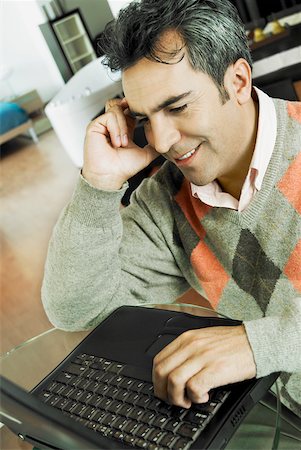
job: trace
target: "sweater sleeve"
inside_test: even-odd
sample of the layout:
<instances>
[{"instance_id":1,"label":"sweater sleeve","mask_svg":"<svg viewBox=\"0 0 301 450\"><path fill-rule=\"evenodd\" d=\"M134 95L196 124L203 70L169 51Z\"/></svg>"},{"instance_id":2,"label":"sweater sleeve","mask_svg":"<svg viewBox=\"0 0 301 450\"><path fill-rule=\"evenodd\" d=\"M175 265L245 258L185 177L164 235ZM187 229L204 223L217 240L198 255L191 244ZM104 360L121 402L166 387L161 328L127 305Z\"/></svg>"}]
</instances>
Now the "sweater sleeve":
<instances>
[{"instance_id":1,"label":"sweater sleeve","mask_svg":"<svg viewBox=\"0 0 301 450\"><path fill-rule=\"evenodd\" d=\"M245 329L253 352L257 370L257 377L261 377L273 372L283 371L291 373L296 372L301 372L301 297L297 297L286 304L282 313L276 316L268 316L258 319L244 322Z\"/></svg>"},{"instance_id":2,"label":"sweater sleeve","mask_svg":"<svg viewBox=\"0 0 301 450\"><path fill-rule=\"evenodd\" d=\"M118 191L103 191L93 188L81 176L71 201L63 211L54 229L49 246L42 289L42 301L48 318L56 327L67 330L78 330L94 327L114 309L124 304L159 303L173 301L187 289L188 285L181 273L158 225L158 221L153 217L149 207L155 197L146 189L140 196L135 193L131 205L123 209L120 208L120 201L127 186ZM162 217L159 204L157 214ZM148 258L144 256L147 248ZM159 197L156 191L155 198Z\"/></svg>"}]
</instances>

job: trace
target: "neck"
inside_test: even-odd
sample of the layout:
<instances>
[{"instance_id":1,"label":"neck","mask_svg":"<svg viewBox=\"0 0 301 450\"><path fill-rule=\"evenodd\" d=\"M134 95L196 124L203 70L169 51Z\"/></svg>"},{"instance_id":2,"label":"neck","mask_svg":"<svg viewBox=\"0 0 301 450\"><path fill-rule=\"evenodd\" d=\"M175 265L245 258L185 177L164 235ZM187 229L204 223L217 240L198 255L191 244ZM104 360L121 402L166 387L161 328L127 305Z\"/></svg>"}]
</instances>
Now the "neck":
<instances>
[{"instance_id":1,"label":"neck","mask_svg":"<svg viewBox=\"0 0 301 450\"><path fill-rule=\"evenodd\" d=\"M231 173L224 177L222 177L217 180L223 191L228 193L238 200L240 199L241 191L249 170L255 147L257 134L259 108L258 101L255 101L251 98L246 111L246 115L244 115L244 123L246 124L242 141L239 143L240 149L245 149L241 152L240 150L240 156L234 169Z\"/></svg>"}]
</instances>

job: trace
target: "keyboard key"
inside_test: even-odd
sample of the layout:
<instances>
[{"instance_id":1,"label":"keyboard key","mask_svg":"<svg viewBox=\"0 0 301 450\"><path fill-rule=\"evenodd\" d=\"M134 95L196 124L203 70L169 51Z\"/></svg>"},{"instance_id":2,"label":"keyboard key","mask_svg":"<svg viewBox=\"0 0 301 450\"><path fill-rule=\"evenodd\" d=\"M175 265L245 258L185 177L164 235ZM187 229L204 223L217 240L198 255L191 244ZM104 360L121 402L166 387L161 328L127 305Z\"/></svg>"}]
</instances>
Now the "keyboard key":
<instances>
[{"instance_id":1,"label":"keyboard key","mask_svg":"<svg viewBox=\"0 0 301 450\"><path fill-rule=\"evenodd\" d=\"M184 437L188 437L188 438L192 439L195 437L199 430L199 428L194 425L193 425L186 423L182 423L177 430L177 433Z\"/></svg>"},{"instance_id":2,"label":"keyboard key","mask_svg":"<svg viewBox=\"0 0 301 450\"><path fill-rule=\"evenodd\" d=\"M124 367L124 365L122 364L116 363L112 363L111 367L110 365L108 369L108 370L113 373L118 374L119 374Z\"/></svg>"},{"instance_id":3,"label":"keyboard key","mask_svg":"<svg viewBox=\"0 0 301 450\"><path fill-rule=\"evenodd\" d=\"M181 438L179 439L173 443L173 450L184 450L187 446L187 445L192 443L192 441L187 439Z\"/></svg>"},{"instance_id":4,"label":"keyboard key","mask_svg":"<svg viewBox=\"0 0 301 450\"><path fill-rule=\"evenodd\" d=\"M103 383L99 383L97 387L94 390L94 392L98 394L105 395L106 391L109 390L109 386Z\"/></svg>"},{"instance_id":5,"label":"keyboard key","mask_svg":"<svg viewBox=\"0 0 301 450\"><path fill-rule=\"evenodd\" d=\"M98 371L99 370L94 370L94 372L90 377L90 379L96 381L100 382L104 376L105 375L105 371L102 370Z\"/></svg>"},{"instance_id":6,"label":"keyboard key","mask_svg":"<svg viewBox=\"0 0 301 450\"><path fill-rule=\"evenodd\" d=\"M121 387L125 389L130 389L130 387L133 383L134 385L135 380L127 377L123 377L123 380L121 384Z\"/></svg>"},{"instance_id":7,"label":"keyboard key","mask_svg":"<svg viewBox=\"0 0 301 450\"><path fill-rule=\"evenodd\" d=\"M153 384L145 382L144 383L144 384L140 392L148 395L153 395L154 393L154 389Z\"/></svg>"},{"instance_id":8,"label":"keyboard key","mask_svg":"<svg viewBox=\"0 0 301 450\"><path fill-rule=\"evenodd\" d=\"M136 430L135 432L135 436L138 436L140 438L146 438L151 429L150 427L145 424L141 424Z\"/></svg>"},{"instance_id":9,"label":"keyboard key","mask_svg":"<svg viewBox=\"0 0 301 450\"><path fill-rule=\"evenodd\" d=\"M70 385L72 381L77 379L77 377L69 373L63 372L59 374L56 379L57 382Z\"/></svg>"},{"instance_id":10,"label":"keyboard key","mask_svg":"<svg viewBox=\"0 0 301 450\"><path fill-rule=\"evenodd\" d=\"M53 394L50 392L46 391L42 391L39 395L39 398L45 403L46 403L52 398L54 394Z\"/></svg>"},{"instance_id":11,"label":"keyboard key","mask_svg":"<svg viewBox=\"0 0 301 450\"><path fill-rule=\"evenodd\" d=\"M106 410L107 410L107 408L111 405L113 401L112 399L103 397L103 398L99 403L97 406L101 409Z\"/></svg>"},{"instance_id":12,"label":"keyboard key","mask_svg":"<svg viewBox=\"0 0 301 450\"><path fill-rule=\"evenodd\" d=\"M126 417L131 413L132 407L132 406L128 404L124 404L118 411L119 414Z\"/></svg>"},{"instance_id":13,"label":"keyboard key","mask_svg":"<svg viewBox=\"0 0 301 450\"><path fill-rule=\"evenodd\" d=\"M225 401L227 399L230 394L230 392L225 390L215 390L217 391L213 391L210 396L212 401L220 403Z\"/></svg>"},{"instance_id":14,"label":"keyboard key","mask_svg":"<svg viewBox=\"0 0 301 450\"><path fill-rule=\"evenodd\" d=\"M70 404L70 400L66 398L62 398L64 397L61 398L56 402L54 406L59 409L62 410L66 407L69 402Z\"/></svg>"},{"instance_id":15,"label":"keyboard key","mask_svg":"<svg viewBox=\"0 0 301 450\"><path fill-rule=\"evenodd\" d=\"M147 440L153 443L157 443L161 437L165 435L166 434L162 431L158 429L153 429L147 436Z\"/></svg>"},{"instance_id":16,"label":"keyboard key","mask_svg":"<svg viewBox=\"0 0 301 450\"><path fill-rule=\"evenodd\" d=\"M104 419L107 413L106 412L102 410L98 410L94 415L93 417L93 421L96 422L100 423L101 424L103 419Z\"/></svg>"},{"instance_id":17,"label":"keyboard key","mask_svg":"<svg viewBox=\"0 0 301 450\"><path fill-rule=\"evenodd\" d=\"M88 406L83 413L82 416L83 417L87 419L92 419L93 415L95 414L97 410L95 408Z\"/></svg>"},{"instance_id":18,"label":"keyboard key","mask_svg":"<svg viewBox=\"0 0 301 450\"><path fill-rule=\"evenodd\" d=\"M158 398L153 398L149 404L148 405L148 409L156 411L158 411L159 407L164 403L162 401L157 399Z\"/></svg>"},{"instance_id":19,"label":"keyboard key","mask_svg":"<svg viewBox=\"0 0 301 450\"><path fill-rule=\"evenodd\" d=\"M119 410L123 405L122 403L114 400L113 402L112 400L112 403L108 405L106 409L107 409L108 412L112 412L117 413Z\"/></svg>"},{"instance_id":20,"label":"keyboard key","mask_svg":"<svg viewBox=\"0 0 301 450\"><path fill-rule=\"evenodd\" d=\"M151 402L151 397L146 395L142 395L140 394L138 399L137 400L135 404L144 408L147 408L149 403Z\"/></svg>"},{"instance_id":21,"label":"keyboard key","mask_svg":"<svg viewBox=\"0 0 301 450\"><path fill-rule=\"evenodd\" d=\"M180 420L176 418L171 418L173 419L170 419L166 422L164 427L165 429L173 432L177 429L181 422Z\"/></svg>"},{"instance_id":22,"label":"keyboard key","mask_svg":"<svg viewBox=\"0 0 301 450\"><path fill-rule=\"evenodd\" d=\"M68 398L76 391L76 390L77 389L72 386L66 385L62 385L65 387L59 391L60 395L61 395Z\"/></svg>"},{"instance_id":23,"label":"keyboard key","mask_svg":"<svg viewBox=\"0 0 301 450\"><path fill-rule=\"evenodd\" d=\"M140 421L141 421L145 423L151 423L151 422L156 416L155 412L151 411L147 411L140 417Z\"/></svg>"},{"instance_id":24,"label":"keyboard key","mask_svg":"<svg viewBox=\"0 0 301 450\"><path fill-rule=\"evenodd\" d=\"M62 383L53 382L48 386L47 390L55 394L61 393L59 392L63 390L66 388L66 385Z\"/></svg>"},{"instance_id":25,"label":"keyboard key","mask_svg":"<svg viewBox=\"0 0 301 450\"><path fill-rule=\"evenodd\" d=\"M84 391L84 392L81 396L81 402L86 403L86 404L90 402L88 401L93 397L93 393L89 391Z\"/></svg>"},{"instance_id":26,"label":"keyboard key","mask_svg":"<svg viewBox=\"0 0 301 450\"><path fill-rule=\"evenodd\" d=\"M123 440L126 443L133 446L135 445L136 438L130 435L124 435Z\"/></svg>"},{"instance_id":27,"label":"keyboard key","mask_svg":"<svg viewBox=\"0 0 301 450\"><path fill-rule=\"evenodd\" d=\"M54 406L57 404L55 403L61 402L59 401L63 398L58 395L52 395L49 399L47 403L49 405Z\"/></svg>"},{"instance_id":28,"label":"keyboard key","mask_svg":"<svg viewBox=\"0 0 301 450\"><path fill-rule=\"evenodd\" d=\"M148 448L149 443L146 440L142 439L137 439L136 441L136 445L138 448L142 448L143 449Z\"/></svg>"},{"instance_id":29,"label":"keyboard key","mask_svg":"<svg viewBox=\"0 0 301 450\"><path fill-rule=\"evenodd\" d=\"M76 407L72 409L72 414L76 415L77 416L81 416L87 408L87 406L83 404L79 403L78 403Z\"/></svg>"},{"instance_id":30,"label":"keyboard key","mask_svg":"<svg viewBox=\"0 0 301 450\"><path fill-rule=\"evenodd\" d=\"M102 424L105 425L111 425L113 421L117 418L117 416L111 413L108 413L102 420Z\"/></svg>"},{"instance_id":31,"label":"keyboard key","mask_svg":"<svg viewBox=\"0 0 301 450\"><path fill-rule=\"evenodd\" d=\"M134 392L129 392L129 394L126 399L126 402L129 403L133 404L136 403L139 398L140 397L138 393Z\"/></svg>"},{"instance_id":32,"label":"keyboard key","mask_svg":"<svg viewBox=\"0 0 301 450\"><path fill-rule=\"evenodd\" d=\"M153 420L152 425L153 426L155 426L159 428L163 428L166 423L168 422L169 418L168 416L160 415L162 414L157 414L155 419Z\"/></svg>"},{"instance_id":33,"label":"keyboard key","mask_svg":"<svg viewBox=\"0 0 301 450\"><path fill-rule=\"evenodd\" d=\"M160 446L161 447L172 448L172 445L176 438L176 437L174 434L170 433L165 433L162 437L159 442Z\"/></svg>"},{"instance_id":34,"label":"keyboard key","mask_svg":"<svg viewBox=\"0 0 301 450\"><path fill-rule=\"evenodd\" d=\"M140 424L133 420L127 421L127 424L123 427L123 431L130 434L134 434L134 433L137 429L139 425Z\"/></svg>"},{"instance_id":35,"label":"keyboard key","mask_svg":"<svg viewBox=\"0 0 301 450\"><path fill-rule=\"evenodd\" d=\"M145 411L144 409L136 407L132 407L128 415L128 417L133 419L136 420L140 420L140 419L143 415Z\"/></svg>"},{"instance_id":36,"label":"keyboard key","mask_svg":"<svg viewBox=\"0 0 301 450\"><path fill-rule=\"evenodd\" d=\"M140 391L143 387L144 386L144 382L143 381L135 380L134 380L132 384L129 387L129 389L136 392L140 392Z\"/></svg>"},{"instance_id":37,"label":"keyboard key","mask_svg":"<svg viewBox=\"0 0 301 450\"><path fill-rule=\"evenodd\" d=\"M123 430L123 427L128 423L128 419L124 417L118 417L112 422L112 426L117 429L122 430Z\"/></svg>"},{"instance_id":38,"label":"keyboard key","mask_svg":"<svg viewBox=\"0 0 301 450\"><path fill-rule=\"evenodd\" d=\"M207 413L205 414L201 412L197 411L189 411L187 415L185 417L185 421L194 423L195 424L203 424L207 419L208 418L208 414Z\"/></svg>"},{"instance_id":39,"label":"keyboard key","mask_svg":"<svg viewBox=\"0 0 301 450\"><path fill-rule=\"evenodd\" d=\"M218 403L212 402L208 402L203 404L198 404L194 405L194 409L208 415L213 413L216 410Z\"/></svg>"},{"instance_id":40,"label":"keyboard key","mask_svg":"<svg viewBox=\"0 0 301 450\"><path fill-rule=\"evenodd\" d=\"M120 387L122 382L124 381L124 377L120 375L117 376L112 379L110 384L116 386Z\"/></svg>"},{"instance_id":41,"label":"keyboard key","mask_svg":"<svg viewBox=\"0 0 301 450\"><path fill-rule=\"evenodd\" d=\"M93 394L92 396L86 403L91 406L97 407L100 402L103 398L101 395Z\"/></svg>"},{"instance_id":42,"label":"keyboard key","mask_svg":"<svg viewBox=\"0 0 301 450\"><path fill-rule=\"evenodd\" d=\"M72 409L77 405L77 402L74 401L69 399L67 404L64 406L63 411L64 412L68 413L69 414Z\"/></svg>"},{"instance_id":43,"label":"keyboard key","mask_svg":"<svg viewBox=\"0 0 301 450\"><path fill-rule=\"evenodd\" d=\"M124 389L120 389L118 393L115 395L115 399L118 400L122 401L126 401L127 397L128 397L129 393L128 391Z\"/></svg>"},{"instance_id":44,"label":"keyboard key","mask_svg":"<svg viewBox=\"0 0 301 450\"><path fill-rule=\"evenodd\" d=\"M82 375L87 371L87 367L76 365L78 364L73 364L71 363L65 370L67 373L75 375Z\"/></svg>"}]
</instances>

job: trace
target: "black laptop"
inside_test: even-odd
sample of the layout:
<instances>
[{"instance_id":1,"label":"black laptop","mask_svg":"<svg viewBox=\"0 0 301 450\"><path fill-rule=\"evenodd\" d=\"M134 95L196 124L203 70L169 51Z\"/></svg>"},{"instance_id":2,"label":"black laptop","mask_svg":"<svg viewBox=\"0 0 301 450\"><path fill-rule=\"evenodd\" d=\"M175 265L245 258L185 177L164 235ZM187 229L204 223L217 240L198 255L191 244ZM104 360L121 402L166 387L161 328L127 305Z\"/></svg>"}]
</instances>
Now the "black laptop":
<instances>
[{"instance_id":1,"label":"black laptop","mask_svg":"<svg viewBox=\"0 0 301 450\"><path fill-rule=\"evenodd\" d=\"M186 330L205 327L238 325L242 322L216 317L197 317L186 313L150 308L124 306L117 309L97 327L29 394L1 376L1 405L0 420L21 438L41 449L121 449L132 448L152 450L165 449L185 450L192 449L223 449L237 428L252 408L264 395L277 378L278 374L225 386L211 391L209 401L204 404L195 404L189 410L170 405L155 397L151 378L153 357L169 343Z\"/></svg>"}]
</instances>

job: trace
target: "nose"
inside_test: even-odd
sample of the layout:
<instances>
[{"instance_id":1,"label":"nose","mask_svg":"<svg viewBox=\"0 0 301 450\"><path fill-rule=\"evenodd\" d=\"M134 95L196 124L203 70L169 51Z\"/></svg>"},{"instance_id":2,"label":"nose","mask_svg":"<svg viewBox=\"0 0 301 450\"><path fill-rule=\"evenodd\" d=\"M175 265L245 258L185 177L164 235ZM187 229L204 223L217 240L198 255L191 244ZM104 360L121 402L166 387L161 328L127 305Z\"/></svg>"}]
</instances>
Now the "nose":
<instances>
[{"instance_id":1,"label":"nose","mask_svg":"<svg viewBox=\"0 0 301 450\"><path fill-rule=\"evenodd\" d=\"M150 129L149 131L150 135L149 140L158 153L163 154L167 153L171 148L174 145L181 139L181 135L179 131L176 127L172 120L169 120L161 116L152 119L150 125Z\"/></svg>"}]
</instances>

